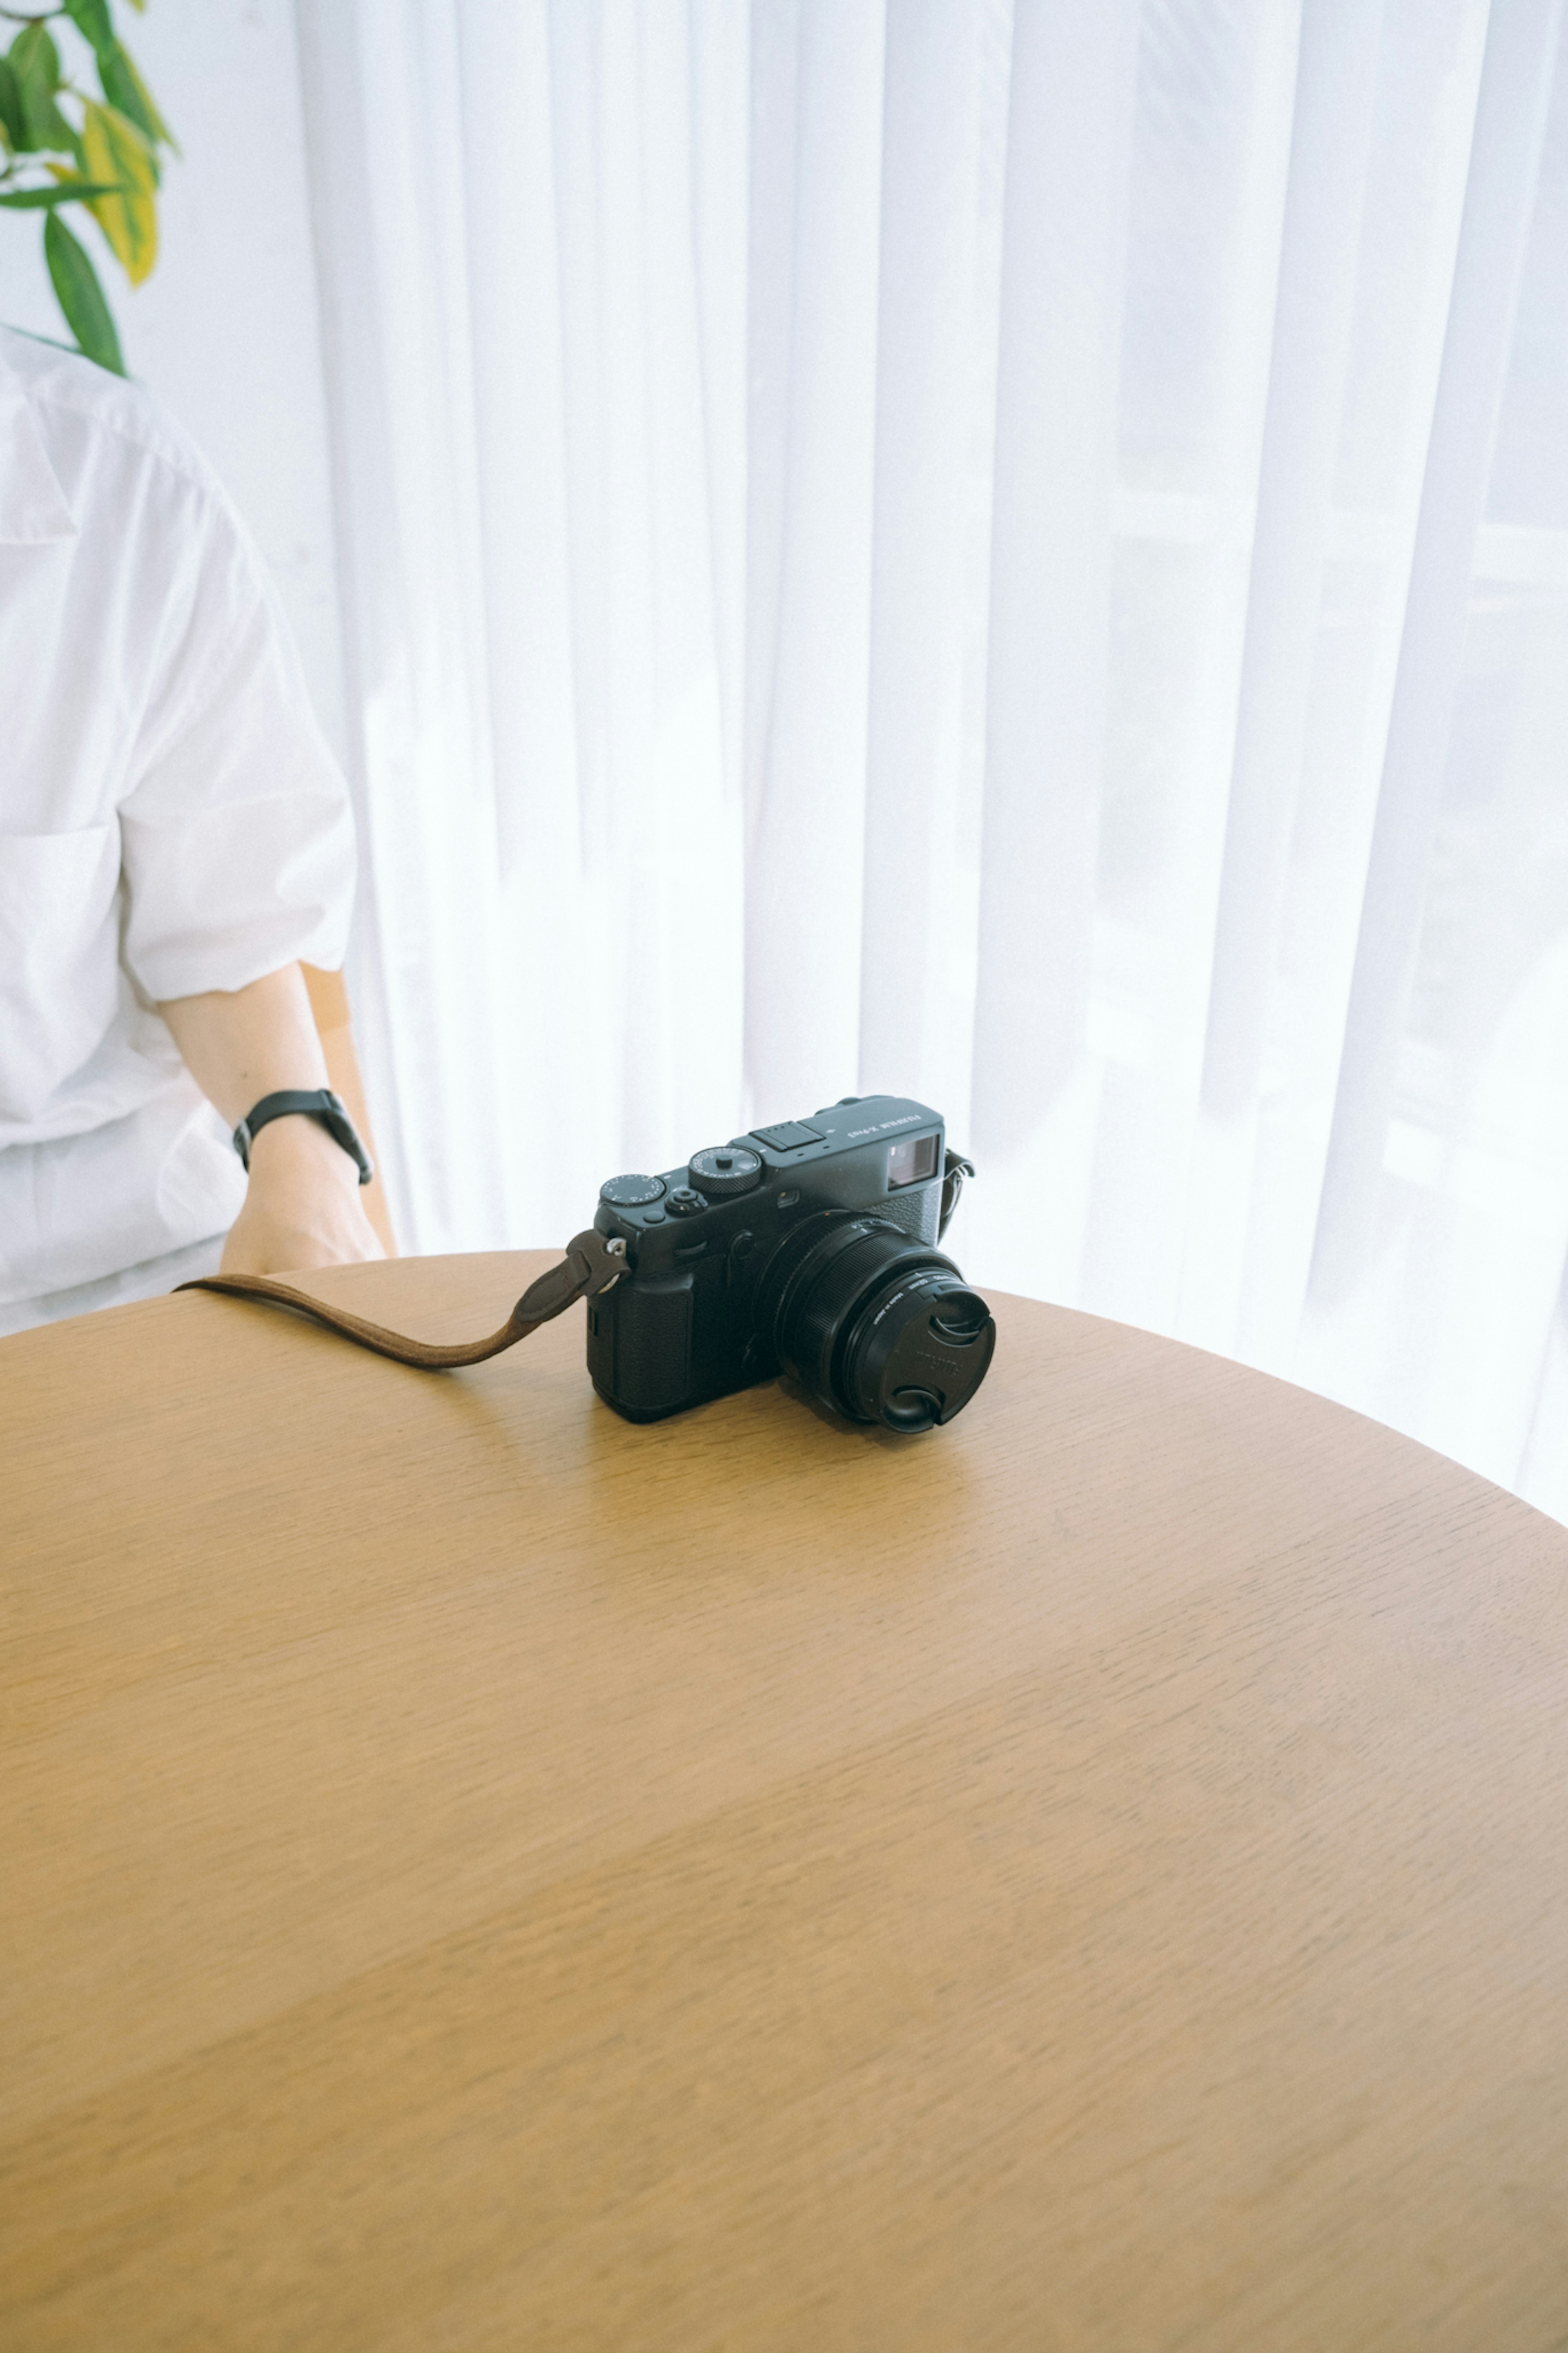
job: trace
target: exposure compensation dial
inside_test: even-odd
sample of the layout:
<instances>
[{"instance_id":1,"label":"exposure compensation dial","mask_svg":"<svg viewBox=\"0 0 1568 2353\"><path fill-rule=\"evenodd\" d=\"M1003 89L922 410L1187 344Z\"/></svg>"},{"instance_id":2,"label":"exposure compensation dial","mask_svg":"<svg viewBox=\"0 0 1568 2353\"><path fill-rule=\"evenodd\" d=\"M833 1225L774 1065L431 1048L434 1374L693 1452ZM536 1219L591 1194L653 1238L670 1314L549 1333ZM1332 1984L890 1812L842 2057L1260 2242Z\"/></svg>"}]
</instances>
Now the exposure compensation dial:
<instances>
[{"instance_id":1,"label":"exposure compensation dial","mask_svg":"<svg viewBox=\"0 0 1568 2353\"><path fill-rule=\"evenodd\" d=\"M611 1208L625 1208L647 1206L660 1199L665 1189L662 1180L656 1176L630 1172L605 1181L600 1189L600 1200Z\"/></svg>"}]
</instances>

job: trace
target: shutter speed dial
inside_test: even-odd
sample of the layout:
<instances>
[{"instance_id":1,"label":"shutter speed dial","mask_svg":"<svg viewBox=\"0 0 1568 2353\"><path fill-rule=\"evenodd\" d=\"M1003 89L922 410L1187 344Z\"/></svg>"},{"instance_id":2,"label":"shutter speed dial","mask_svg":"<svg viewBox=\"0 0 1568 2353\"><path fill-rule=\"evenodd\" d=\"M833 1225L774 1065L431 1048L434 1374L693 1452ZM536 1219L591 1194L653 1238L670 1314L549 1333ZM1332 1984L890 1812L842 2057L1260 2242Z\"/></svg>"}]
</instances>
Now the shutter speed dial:
<instances>
[{"instance_id":1,"label":"shutter speed dial","mask_svg":"<svg viewBox=\"0 0 1568 2353\"><path fill-rule=\"evenodd\" d=\"M711 1198L721 1198L746 1192L757 1184L763 1169L760 1154L743 1145L733 1144L707 1148L693 1155L688 1168L692 1186Z\"/></svg>"}]
</instances>

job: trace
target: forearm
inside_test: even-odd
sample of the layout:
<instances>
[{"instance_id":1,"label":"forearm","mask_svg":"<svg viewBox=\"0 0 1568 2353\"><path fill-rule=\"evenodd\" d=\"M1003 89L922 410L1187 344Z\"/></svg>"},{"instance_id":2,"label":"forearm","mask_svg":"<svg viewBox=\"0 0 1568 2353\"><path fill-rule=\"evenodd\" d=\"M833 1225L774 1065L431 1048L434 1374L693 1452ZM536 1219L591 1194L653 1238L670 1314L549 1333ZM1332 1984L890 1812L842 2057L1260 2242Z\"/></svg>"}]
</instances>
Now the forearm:
<instances>
[{"instance_id":1,"label":"forearm","mask_svg":"<svg viewBox=\"0 0 1568 2353\"><path fill-rule=\"evenodd\" d=\"M277 1272L381 1257L384 1253L363 1210L356 1165L317 1121L290 1114L268 1123L251 1142L248 1196L225 1250L223 1266L228 1271ZM330 1083L300 967L295 963L236 992L211 992L165 1003L159 1008L195 1082L232 1129L264 1095L286 1090L316 1091Z\"/></svg>"},{"instance_id":2,"label":"forearm","mask_svg":"<svg viewBox=\"0 0 1568 2353\"><path fill-rule=\"evenodd\" d=\"M210 992L163 1003L159 1008L194 1079L232 1129L265 1094L286 1089L316 1090L328 1085L326 1066L300 965L296 962L235 992Z\"/></svg>"}]
</instances>

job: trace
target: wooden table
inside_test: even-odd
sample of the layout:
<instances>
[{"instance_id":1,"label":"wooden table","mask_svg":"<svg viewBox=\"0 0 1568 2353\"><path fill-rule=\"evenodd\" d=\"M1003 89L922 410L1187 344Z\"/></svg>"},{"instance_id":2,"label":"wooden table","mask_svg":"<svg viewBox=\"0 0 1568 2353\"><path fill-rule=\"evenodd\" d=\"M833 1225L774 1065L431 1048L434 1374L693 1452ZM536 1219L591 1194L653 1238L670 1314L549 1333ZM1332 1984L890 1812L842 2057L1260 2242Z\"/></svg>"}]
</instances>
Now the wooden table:
<instances>
[{"instance_id":1,"label":"wooden table","mask_svg":"<svg viewBox=\"0 0 1568 2353\"><path fill-rule=\"evenodd\" d=\"M773 1388L643 1430L600 1407L583 1375L581 1311L476 1373L406 1372L276 1312L205 1296L138 1305L0 1343L7 1612L0 1803L3 1923L0 2346L36 2348L551 2353L568 2348L739 2353L1544 2353L1568 2339L1568 1532L1447 1462L1337 1408L1220 1360L1072 1313L1005 1300L991 1381L951 1430L906 1440L838 1427ZM314 1278L323 1292L435 1337L488 1329L544 1259L410 1261Z\"/></svg>"}]
</instances>

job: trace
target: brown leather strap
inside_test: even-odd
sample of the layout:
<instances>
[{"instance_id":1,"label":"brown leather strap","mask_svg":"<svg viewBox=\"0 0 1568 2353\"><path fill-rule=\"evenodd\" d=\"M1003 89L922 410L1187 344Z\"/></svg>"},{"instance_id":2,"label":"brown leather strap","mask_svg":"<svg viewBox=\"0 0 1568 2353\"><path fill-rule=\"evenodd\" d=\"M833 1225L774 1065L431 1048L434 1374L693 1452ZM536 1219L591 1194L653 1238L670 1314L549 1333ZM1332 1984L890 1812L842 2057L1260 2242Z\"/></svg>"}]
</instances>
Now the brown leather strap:
<instances>
[{"instance_id":1,"label":"brown leather strap","mask_svg":"<svg viewBox=\"0 0 1568 2353\"><path fill-rule=\"evenodd\" d=\"M626 1271L625 1244L589 1229L569 1243L563 1261L542 1274L516 1304L506 1323L489 1336L470 1343L442 1345L424 1343L329 1305L292 1286L261 1276L219 1274L177 1285L179 1291L201 1289L236 1296L254 1298L290 1307L362 1345L407 1365L425 1369L447 1369L479 1363L503 1351L564 1311L579 1298L595 1296L610 1288Z\"/></svg>"}]
</instances>

